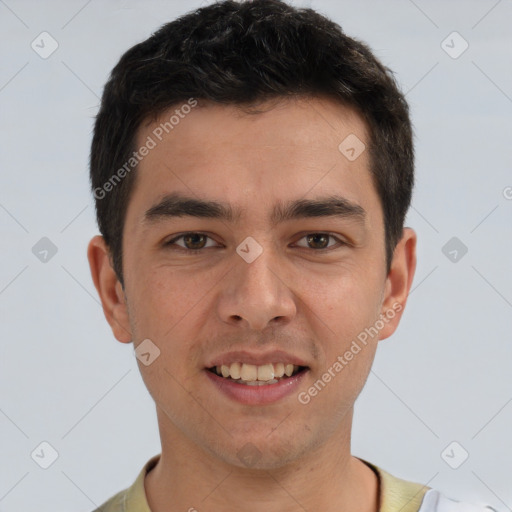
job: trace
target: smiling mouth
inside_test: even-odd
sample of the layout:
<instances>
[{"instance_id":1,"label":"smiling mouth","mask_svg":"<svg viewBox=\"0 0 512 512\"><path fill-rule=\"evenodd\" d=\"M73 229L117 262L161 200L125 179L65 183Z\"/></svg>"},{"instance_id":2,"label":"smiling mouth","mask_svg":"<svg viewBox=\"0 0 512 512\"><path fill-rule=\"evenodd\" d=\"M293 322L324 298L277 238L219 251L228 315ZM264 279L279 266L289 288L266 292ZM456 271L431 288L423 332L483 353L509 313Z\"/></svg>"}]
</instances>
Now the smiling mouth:
<instances>
[{"instance_id":1,"label":"smiling mouth","mask_svg":"<svg viewBox=\"0 0 512 512\"><path fill-rule=\"evenodd\" d=\"M262 365L255 365L244 363L233 363L229 365L215 366L207 369L212 373L238 384L253 386L259 386L276 384L283 380L293 377L298 374L307 370L307 367L281 363L273 363Z\"/></svg>"}]
</instances>

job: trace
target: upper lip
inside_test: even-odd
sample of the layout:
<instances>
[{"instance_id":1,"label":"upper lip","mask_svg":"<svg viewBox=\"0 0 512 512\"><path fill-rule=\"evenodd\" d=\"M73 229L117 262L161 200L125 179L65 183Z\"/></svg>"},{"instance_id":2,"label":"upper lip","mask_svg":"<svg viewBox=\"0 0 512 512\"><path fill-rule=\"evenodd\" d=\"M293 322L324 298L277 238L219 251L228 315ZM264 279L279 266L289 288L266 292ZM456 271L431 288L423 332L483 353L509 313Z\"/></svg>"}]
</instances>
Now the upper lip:
<instances>
[{"instance_id":1,"label":"upper lip","mask_svg":"<svg viewBox=\"0 0 512 512\"><path fill-rule=\"evenodd\" d=\"M234 363L245 363L259 366L274 363L293 364L297 366L307 366L307 364L301 359L296 356L281 350L274 350L263 352L233 351L220 355L213 359L207 364L207 368L224 365L228 366Z\"/></svg>"}]
</instances>

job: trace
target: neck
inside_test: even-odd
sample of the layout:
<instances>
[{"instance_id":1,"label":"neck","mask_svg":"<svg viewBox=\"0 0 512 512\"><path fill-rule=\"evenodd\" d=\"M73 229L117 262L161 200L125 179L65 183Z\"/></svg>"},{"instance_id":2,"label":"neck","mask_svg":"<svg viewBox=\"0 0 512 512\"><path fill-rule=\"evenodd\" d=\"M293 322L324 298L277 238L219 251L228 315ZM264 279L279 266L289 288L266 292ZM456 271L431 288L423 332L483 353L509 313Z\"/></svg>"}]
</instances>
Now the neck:
<instances>
[{"instance_id":1,"label":"neck","mask_svg":"<svg viewBox=\"0 0 512 512\"><path fill-rule=\"evenodd\" d=\"M172 512L182 510L213 511L220 512L238 509L250 512L265 510L269 512L290 512L300 510L322 510L326 512L345 510L355 510L363 512L377 512L379 488L377 477L371 468L350 454L350 430L352 419L352 413L343 428L332 436L328 442L289 463L278 468L266 469L251 469L228 464L202 449L188 439L158 410L159 425L162 442L162 453L157 465L146 475L145 486L148 503L152 512Z\"/></svg>"}]
</instances>

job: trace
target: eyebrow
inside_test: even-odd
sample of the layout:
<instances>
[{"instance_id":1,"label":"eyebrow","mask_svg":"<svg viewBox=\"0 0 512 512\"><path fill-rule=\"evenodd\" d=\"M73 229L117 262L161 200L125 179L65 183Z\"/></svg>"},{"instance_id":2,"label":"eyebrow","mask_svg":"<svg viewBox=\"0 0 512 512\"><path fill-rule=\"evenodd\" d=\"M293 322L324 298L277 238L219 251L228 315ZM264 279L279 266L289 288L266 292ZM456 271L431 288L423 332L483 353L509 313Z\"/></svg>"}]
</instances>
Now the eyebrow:
<instances>
[{"instance_id":1,"label":"eyebrow","mask_svg":"<svg viewBox=\"0 0 512 512\"><path fill-rule=\"evenodd\" d=\"M272 226L288 221L297 219L321 217L334 217L354 220L361 224L365 224L366 216L366 211L359 205L343 197L336 195L312 199L297 199L285 203L281 202L276 203L270 217ZM151 223L170 218L181 217L209 218L223 220L232 223L238 222L244 210L232 208L232 205L211 200L203 200L174 193L166 196L157 204L148 209L144 216L144 222Z\"/></svg>"}]
</instances>

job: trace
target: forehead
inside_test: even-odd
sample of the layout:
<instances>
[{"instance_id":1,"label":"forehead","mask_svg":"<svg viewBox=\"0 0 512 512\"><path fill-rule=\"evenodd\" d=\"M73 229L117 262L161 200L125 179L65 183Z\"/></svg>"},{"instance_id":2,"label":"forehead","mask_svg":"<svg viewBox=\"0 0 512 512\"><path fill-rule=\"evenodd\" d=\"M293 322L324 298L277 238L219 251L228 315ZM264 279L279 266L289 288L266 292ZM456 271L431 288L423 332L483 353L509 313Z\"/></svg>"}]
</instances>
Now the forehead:
<instances>
[{"instance_id":1,"label":"forehead","mask_svg":"<svg viewBox=\"0 0 512 512\"><path fill-rule=\"evenodd\" d=\"M233 105L223 105L201 102L192 107L190 101L175 105L153 120L142 124L137 133L137 148L151 144L151 149L138 165L136 181L129 209L138 208L140 215L170 194L177 193L199 199L212 200L237 205L240 215L255 216L275 220L275 205L280 202L318 196L337 195L366 210L379 204L369 170L368 134L364 120L353 110L329 99L317 98L295 98L259 105L259 113L248 113Z\"/></svg>"},{"instance_id":2,"label":"forehead","mask_svg":"<svg viewBox=\"0 0 512 512\"><path fill-rule=\"evenodd\" d=\"M256 146L283 150L287 147L298 147L316 149L328 147L337 148L343 135L355 134L361 140L367 140L367 128L362 118L354 109L328 98L318 97L291 97L267 101L249 106L228 105L202 100L188 100L177 104L163 112L154 119L143 122L137 131L137 140L140 146L147 135L152 136L158 145L175 143L173 151L188 151L192 145L195 150L214 149L220 144L231 146L237 145Z\"/></svg>"}]
</instances>

